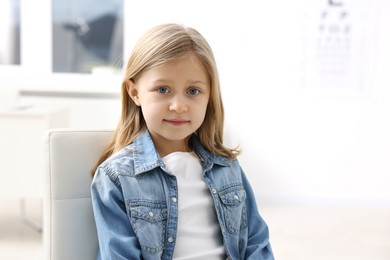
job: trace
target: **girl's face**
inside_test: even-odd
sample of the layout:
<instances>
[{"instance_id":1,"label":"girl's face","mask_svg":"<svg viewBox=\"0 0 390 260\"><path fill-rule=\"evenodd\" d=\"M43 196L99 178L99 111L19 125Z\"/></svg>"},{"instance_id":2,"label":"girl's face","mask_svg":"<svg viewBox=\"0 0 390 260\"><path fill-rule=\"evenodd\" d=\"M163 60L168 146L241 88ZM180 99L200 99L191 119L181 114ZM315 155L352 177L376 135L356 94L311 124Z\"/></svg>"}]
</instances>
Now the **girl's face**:
<instances>
[{"instance_id":1,"label":"girl's face","mask_svg":"<svg viewBox=\"0 0 390 260\"><path fill-rule=\"evenodd\" d=\"M206 70L199 59L194 55L190 53L181 58L147 71L134 81L130 80L128 87L128 93L135 103L140 106L148 129L151 135L157 150L162 157L175 151L187 151L186 138L194 132L200 127L204 120L210 95L210 81Z\"/></svg>"}]
</instances>

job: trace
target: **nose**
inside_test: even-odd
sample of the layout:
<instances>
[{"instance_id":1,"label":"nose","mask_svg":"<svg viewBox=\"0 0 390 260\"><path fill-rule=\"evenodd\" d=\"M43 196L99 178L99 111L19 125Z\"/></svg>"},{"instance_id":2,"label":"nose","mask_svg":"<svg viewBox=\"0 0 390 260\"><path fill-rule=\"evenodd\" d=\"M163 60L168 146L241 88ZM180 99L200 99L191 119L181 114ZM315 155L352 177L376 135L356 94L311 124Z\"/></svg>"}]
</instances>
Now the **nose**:
<instances>
[{"instance_id":1,"label":"nose","mask_svg":"<svg viewBox=\"0 0 390 260\"><path fill-rule=\"evenodd\" d=\"M178 113L182 113L188 111L188 105L186 102L184 97L176 96L173 98L172 99L169 108L170 111Z\"/></svg>"}]
</instances>

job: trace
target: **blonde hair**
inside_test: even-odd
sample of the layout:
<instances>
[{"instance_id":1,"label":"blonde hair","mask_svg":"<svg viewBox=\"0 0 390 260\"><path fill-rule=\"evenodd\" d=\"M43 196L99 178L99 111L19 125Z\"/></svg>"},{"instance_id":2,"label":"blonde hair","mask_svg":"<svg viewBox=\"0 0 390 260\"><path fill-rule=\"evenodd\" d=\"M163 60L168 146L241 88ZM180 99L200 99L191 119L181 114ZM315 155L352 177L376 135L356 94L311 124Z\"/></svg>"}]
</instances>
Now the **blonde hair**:
<instances>
[{"instance_id":1,"label":"blonde hair","mask_svg":"<svg viewBox=\"0 0 390 260\"><path fill-rule=\"evenodd\" d=\"M141 37L136 44L131 54L127 64L121 90L122 98L122 113L117 127L112 137L92 171L93 174L99 165L111 155L129 144L140 134L145 127L145 122L140 107L136 105L127 92L127 85L130 79L134 79L139 77L146 71L181 57L190 52L199 58L209 74L210 82L210 98L208 104L204 121L195 133L198 137L202 145L213 154L226 157L233 160L241 152L236 148L232 149L228 148L223 145L224 110L221 96L219 78L215 60L213 53L208 43L202 35L196 30L190 27L186 27L179 24L163 24L152 28Z\"/></svg>"}]
</instances>

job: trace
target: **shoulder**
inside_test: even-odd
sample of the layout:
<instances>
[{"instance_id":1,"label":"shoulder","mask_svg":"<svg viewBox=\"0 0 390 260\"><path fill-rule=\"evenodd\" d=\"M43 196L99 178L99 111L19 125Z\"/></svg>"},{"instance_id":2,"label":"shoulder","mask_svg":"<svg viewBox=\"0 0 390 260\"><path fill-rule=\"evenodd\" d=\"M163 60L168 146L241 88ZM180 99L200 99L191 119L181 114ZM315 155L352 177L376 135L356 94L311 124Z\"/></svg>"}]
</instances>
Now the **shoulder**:
<instances>
[{"instance_id":1,"label":"shoulder","mask_svg":"<svg viewBox=\"0 0 390 260\"><path fill-rule=\"evenodd\" d=\"M226 157L221 156L214 154L205 148L198 138L195 134L193 134L190 139L190 143L192 147L196 153L200 158L202 162L203 167L207 169L213 165L214 166L219 165L217 166L227 167L231 166L232 160Z\"/></svg>"},{"instance_id":2,"label":"shoulder","mask_svg":"<svg viewBox=\"0 0 390 260\"><path fill-rule=\"evenodd\" d=\"M130 175L134 174L134 145L130 144L112 155L108 158L98 167L97 171L102 171L106 174L112 179L117 179L121 175Z\"/></svg>"},{"instance_id":3,"label":"shoulder","mask_svg":"<svg viewBox=\"0 0 390 260\"><path fill-rule=\"evenodd\" d=\"M216 168L237 176L241 176L243 173L243 171L240 164L238 159L237 158L233 159L229 159L225 157L214 157L214 169Z\"/></svg>"}]
</instances>

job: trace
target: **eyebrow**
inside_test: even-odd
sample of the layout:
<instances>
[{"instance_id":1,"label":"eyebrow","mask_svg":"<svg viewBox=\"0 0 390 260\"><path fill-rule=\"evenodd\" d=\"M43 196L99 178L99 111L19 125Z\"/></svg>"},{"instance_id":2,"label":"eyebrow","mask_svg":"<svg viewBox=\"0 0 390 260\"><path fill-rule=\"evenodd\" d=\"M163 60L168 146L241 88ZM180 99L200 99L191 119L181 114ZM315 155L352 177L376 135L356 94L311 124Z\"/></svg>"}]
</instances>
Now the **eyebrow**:
<instances>
[{"instance_id":1,"label":"eyebrow","mask_svg":"<svg viewBox=\"0 0 390 260\"><path fill-rule=\"evenodd\" d=\"M158 79L152 82L155 84L158 83L172 83L172 80L164 79ZM207 85L207 83L203 81L199 80L190 80L188 81L187 82L187 83L194 84L200 84Z\"/></svg>"}]
</instances>

